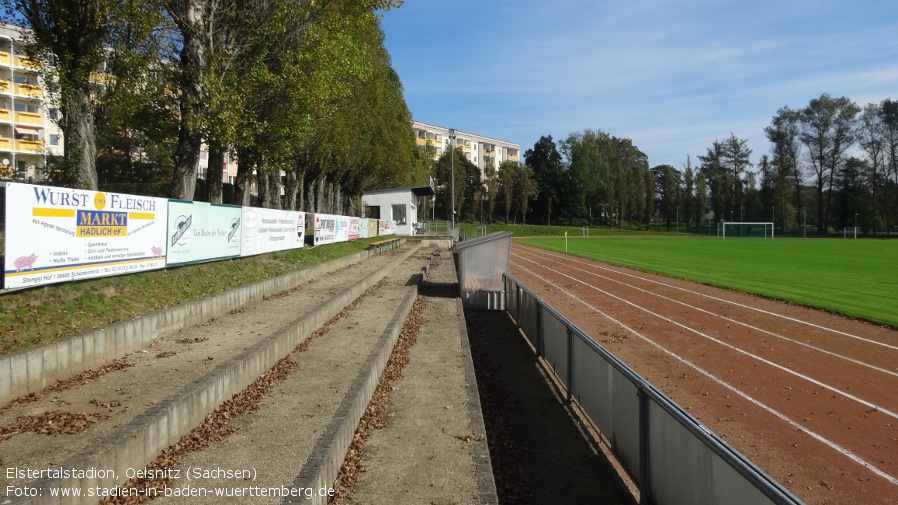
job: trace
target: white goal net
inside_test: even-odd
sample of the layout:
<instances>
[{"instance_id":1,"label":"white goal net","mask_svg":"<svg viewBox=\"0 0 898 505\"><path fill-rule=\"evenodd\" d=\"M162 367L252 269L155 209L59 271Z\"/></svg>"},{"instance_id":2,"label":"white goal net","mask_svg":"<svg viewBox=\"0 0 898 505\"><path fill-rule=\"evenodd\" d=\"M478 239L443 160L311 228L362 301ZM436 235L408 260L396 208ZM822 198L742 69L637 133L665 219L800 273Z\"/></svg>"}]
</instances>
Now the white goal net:
<instances>
[{"instance_id":1,"label":"white goal net","mask_svg":"<svg viewBox=\"0 0 898 505\"><path fill-rule=\"evenodd\" d=\"M727 237L764 238L774 239L774 230L772 222L723 222L721 229L721 237L725 240Z\"/></svg>"}]
</instances>

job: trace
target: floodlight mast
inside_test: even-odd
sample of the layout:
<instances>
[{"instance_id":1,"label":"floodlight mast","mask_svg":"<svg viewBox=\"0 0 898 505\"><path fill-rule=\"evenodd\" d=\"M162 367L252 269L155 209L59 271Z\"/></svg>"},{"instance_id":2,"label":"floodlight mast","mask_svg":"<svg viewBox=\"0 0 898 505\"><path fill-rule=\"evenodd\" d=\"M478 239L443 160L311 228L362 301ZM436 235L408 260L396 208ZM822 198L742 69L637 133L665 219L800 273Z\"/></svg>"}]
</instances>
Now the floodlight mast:
<instances>
[{"instance_id":1,"label":"floodlight mast","mask_svg":"<svg viewBox=\"0 0 898 505\"><path fill-rule=\"evenodd\" d=\"M455 214L454 175L454 163L455 151L453 143L456 137L456 130L451 128L447 131L449 132L451 161L451 201L450 224L450 230L455 229Z\"/></svg>"}]
</instances>

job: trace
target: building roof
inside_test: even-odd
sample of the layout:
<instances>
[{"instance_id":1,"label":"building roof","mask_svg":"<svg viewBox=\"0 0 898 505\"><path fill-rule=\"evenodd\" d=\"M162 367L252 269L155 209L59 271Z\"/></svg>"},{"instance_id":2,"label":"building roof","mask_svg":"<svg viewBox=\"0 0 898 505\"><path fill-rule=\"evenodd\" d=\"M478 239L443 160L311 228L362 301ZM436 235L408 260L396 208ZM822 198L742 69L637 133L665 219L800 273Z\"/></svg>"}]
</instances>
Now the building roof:
<instances>
[{"instance_id":1,"label":"building roof","mask_svg":"<svg viewBox=\"0 0 898 505\"><path fill-rule=\"evenodd\" d=\"M419 197L424 196L434 196L435 192L433 187L428 185L421 186L398 188L394 188L382 189L367 191L364 193L365 195L374 194L378 194L398 192L405 190L411 191L414 195Z\"/></svg>"}]
</instances>

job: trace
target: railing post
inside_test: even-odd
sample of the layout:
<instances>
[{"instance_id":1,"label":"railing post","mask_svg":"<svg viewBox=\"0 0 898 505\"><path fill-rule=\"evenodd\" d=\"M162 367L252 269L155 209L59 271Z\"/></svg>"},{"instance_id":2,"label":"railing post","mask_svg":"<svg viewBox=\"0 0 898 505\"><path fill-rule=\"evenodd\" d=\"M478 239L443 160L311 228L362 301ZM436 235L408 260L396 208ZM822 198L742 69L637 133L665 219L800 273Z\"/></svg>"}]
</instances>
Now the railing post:
<instances>
[{"instance_id":1,"label":"railing post","mask_svg":"<svg viewBox=\"0 0 898 505\"><path fill-rule=\"evenodd\" d=\"M521 302L521 287L519 283L516 283L516 294L517 298L516 309L516 313L515 318L517 329L520 330L521 326L520 322Z\"/></svg>"},{"instance_id":2,"label":"railing post","mask_svg":"<svg viewBox=\"0 0 898 505\"><path fill-rule=\"evenodd\" d=\"M566 401L568 405L572 405L573 391L573 372L574 374L573 365L573 333L570 327L566 327L567 347L567 382L566 386L567 392L567 399Z\"/></svg>"},{"instance_id":3,"label":"railing post","mask_svg":"<svg viewBox=\"0 0 898 505\"><path fill-rule=\"evenodd\" d=\"M649 453L648 405L649 401L648 396L645 392L643 384L639 384L637 393L639 409L639 463L640 467L639 476L640 505L649 505Z\"/></svg>"}]
</instances>

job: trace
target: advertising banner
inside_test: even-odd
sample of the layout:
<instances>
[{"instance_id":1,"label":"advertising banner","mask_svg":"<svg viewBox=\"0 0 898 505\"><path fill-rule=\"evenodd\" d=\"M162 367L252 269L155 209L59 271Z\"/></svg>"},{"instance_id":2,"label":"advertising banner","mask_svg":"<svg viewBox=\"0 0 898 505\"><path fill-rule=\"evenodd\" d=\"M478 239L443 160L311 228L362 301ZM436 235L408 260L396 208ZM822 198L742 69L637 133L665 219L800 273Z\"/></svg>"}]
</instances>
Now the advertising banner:
<instances>
[{"instance_id":1,"label":"advertising banner","mask_svg":"<svg viewBox=\"0 0 898 505\"><path fill-rule=\"evenodd\" d=\"M354 241L360 239L360 218L356 217L349 217L349 226L348 241Z\"/></svg>"},{"instance_id":2,"label":"advertising banner","mask_svg":"<svg viewBox=\"0 0 898 505\"><path fill-rule=\"evenodd\" d=\"M242 207L236 206L177 200L169 200L168 215L167 243L168 247L167 265L176 265L222 259L239 256L241 252L242 218Z\"/></svg>"},{"instance_id":3,"label":"advertising banner","mask_svg":"<svg viewBox=\"0 0 898 505\"><path fill-rule=\"evenodd\" d=\"M314 245L319 245L335 243L336 241L337 216L325 214L314 214Z\"/></svg>"},{"instance_id":4,"label":"advertising banner","mask_svg":"<svg viewBox=\"0 0 898 505\"><path fill-rule=\"evenodd\" d=\"M369 224L370 220L367 218L360 218L360 226L359 224L360 232L360 238L365 239L363 238L368 238L371 236L370 233Z\"/></svg>"},{"instance_id":5,"label":"advertising banner","mask_svg":"<svg viewBox=\"0 0 898 505\"><path fill-rule=\"evenodd\" d=\"M395 234L396 231L395 226L395 221L391 220L386 220L388 221L384 221L383 234L386 235Z\"/></svg>"},{"instance_id":6,"label":"advertising banner","mask_svg":"<svg viewBox=\"0 0 898 505\"><path fill-rule=\"evenodd\" d=\"M241 256L247 256L303 247L304 243L304 212L245 207L242 210L242 243Z\"/></svg>"},{"instance_id":7,"label":"advertising banner","mask_svg":"<svg viewBox=\"0 0 898 505\"><path fill-rule=\"evenodd\" d=\"M164 268L166 263L166 241L167 199L24 184L8 183L6 193L5 288L11 288L38 285Z\"/></svg>"},{"instance_id":8,"label":"advertising banner","mask_svg":"<svg viewBox=\"0 0 898 505\"><path fill-rule=\"evenodd\" d=\"M334 216L336 219L336 225L335 236L336 234L335 242L349 242L350 226L350 218L347 216L336 215L338 216Z\"/></svg>"}]
</instances>

